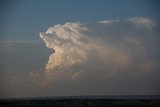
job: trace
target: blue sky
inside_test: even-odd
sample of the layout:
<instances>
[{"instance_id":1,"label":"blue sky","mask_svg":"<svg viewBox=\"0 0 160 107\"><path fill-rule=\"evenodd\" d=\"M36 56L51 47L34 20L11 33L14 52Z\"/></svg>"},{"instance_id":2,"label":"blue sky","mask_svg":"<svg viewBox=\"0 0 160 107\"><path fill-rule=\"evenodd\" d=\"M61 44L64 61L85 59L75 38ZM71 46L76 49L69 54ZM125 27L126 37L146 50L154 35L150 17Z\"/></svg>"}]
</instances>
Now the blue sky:
<instances>
[{"instance_id":1,"label":"blue sky","mask_svg":"<svg viewBox=\"0 0 160 107\"><path fill-rule=\"evenodd\" d=\"M0 19L1 25L1 41L18 40L38 40L39 38L38 32L46 31L47 28L56 24L63 24L68 21L73 22L95 22L100 20L109 19L125 19L136 16L147 17L154 19L159 19L160 17L158 10L160 10L159 7L160 2L157 0L100 0L102 1L96 0L18 0L10 1L12 0L4 1L1 1L1 21Z\"/></svg>"}]
</instances>

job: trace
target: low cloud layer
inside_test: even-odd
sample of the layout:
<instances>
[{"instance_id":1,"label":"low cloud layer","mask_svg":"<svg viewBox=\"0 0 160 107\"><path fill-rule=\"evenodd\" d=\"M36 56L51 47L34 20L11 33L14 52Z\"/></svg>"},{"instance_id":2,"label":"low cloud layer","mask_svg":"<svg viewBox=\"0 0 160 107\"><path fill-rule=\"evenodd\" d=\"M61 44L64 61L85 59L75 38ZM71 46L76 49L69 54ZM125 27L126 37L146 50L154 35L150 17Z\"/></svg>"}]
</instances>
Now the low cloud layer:
<instances>
[{"instance_id":1,"label":"low cloud layer","mask_svg":"<svg viewBox=\"0 0 160 107\"><path fill-rule=\"evenodd\" d=\"M52 80L52 82L56 81L65 80L74 80L90 78L107 78L114 77L120 75L142 75L148 72L159 71L160 69L159 65L160 61L159 54L160 54L159 39L160 41L159 33L160 35L159 22L153 20L148 18L138 17L134 17L129 19L123 20L103 20L98 22L92 23L68 22L62 25L58 24L54 26L49 28L46 32L40 33L40 37L43 39L46 44L46 47L50 48L54 51L50 56L47 64L46 65L45 76L48 80Z\"/></svg>"}]
</instances>

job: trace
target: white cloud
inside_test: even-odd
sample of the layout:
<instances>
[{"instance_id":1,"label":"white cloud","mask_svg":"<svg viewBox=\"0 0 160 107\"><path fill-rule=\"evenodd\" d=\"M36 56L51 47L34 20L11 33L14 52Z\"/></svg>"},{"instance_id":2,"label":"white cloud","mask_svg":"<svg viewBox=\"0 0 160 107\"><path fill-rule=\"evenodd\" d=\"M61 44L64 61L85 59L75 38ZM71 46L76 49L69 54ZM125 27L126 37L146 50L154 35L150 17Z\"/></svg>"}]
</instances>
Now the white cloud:
<instances>
[{"instance_id":1,"label":"white cloud","mask_svg":"<svg viewBox=\"0 0 160 107\"><path fill-rule=\"evenodd\" d=\"M126 20L108 20L100 21L96 23L75 23L69 22L63 25L56 25L52 27L48 28L48 31L44 33L40 33L40 37L45 41L47 47L53 49L53 54L50 55L48 62L46 65L46 69L45 74L54 80L56 78L54 74L62 79L67 78L72 80L91 77L93 75L98 75L101 77L112 74L113 75L123 72L123 73L128 72L135 74L142 72L144 73L149 71L150 72L155 69L159 60L153 60L154 55L148 51L154 48L155 53L159 53L159 51L156 51L159 47L155 40L158 38L159 30L158 32L156 28L158 24L154 21L150 19L146 18L138 17L134 17Z\"/></svg>"},{"instance_id":2,"label":"white cloud","mask_svg":"<svg viewBox=\"0 0 160 107\"><path fill-rule=\"evenodd\" d=\"M120 20L118 19L116 20L103 20L98 22L98 23L103 24L107 24L115 22L118 22Z\"/></svg>"}]
</instances>

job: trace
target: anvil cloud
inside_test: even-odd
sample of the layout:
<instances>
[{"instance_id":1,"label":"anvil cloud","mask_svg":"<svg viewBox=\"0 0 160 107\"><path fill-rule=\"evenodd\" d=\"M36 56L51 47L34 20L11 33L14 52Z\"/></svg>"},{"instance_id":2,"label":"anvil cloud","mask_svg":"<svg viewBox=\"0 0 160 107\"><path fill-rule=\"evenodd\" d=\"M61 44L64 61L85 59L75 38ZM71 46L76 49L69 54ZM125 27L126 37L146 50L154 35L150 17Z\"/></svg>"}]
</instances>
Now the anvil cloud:
<instances>
[{"instance_id":1,"label":"anvil cloud","mask_svg":"<svg viewBox=\"0 0 160 107\"><path fill-rule=\"evenodd\" d=\"M129 19L123 20L103 20L98 22L92 23L68 22L63 25L58 24L54 26L49 28L46 32L40 33L40 37L43 39L46 44L46 47L53 49L53 53L50 55L47 65L46 63L46 68L45 73L46 77L55 80L59 80L72 79L72 80L97 77L104 78L111 77L123 73L123 74L128 73L135 75L143 74L143 73L155 71L159 70L159 65L160 60L157 53L160 53L158 43L160 31L159 30L159 24L158 22L148 18L138 17L134 17Z\"/></svg>"}]
</instances>

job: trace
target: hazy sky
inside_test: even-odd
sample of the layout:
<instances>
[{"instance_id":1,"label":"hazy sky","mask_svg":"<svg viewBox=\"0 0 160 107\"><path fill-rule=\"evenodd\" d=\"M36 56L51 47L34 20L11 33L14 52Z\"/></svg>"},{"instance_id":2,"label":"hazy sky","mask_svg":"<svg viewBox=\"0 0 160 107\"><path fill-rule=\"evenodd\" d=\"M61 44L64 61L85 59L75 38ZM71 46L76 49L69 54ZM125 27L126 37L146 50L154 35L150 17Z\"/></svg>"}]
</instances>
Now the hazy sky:
<instances>
[{"instance_id":1,"label":"hazy sky","mask_svg":"<svg viewBox=\"0 0 160 107\"><path fill-rule=\"evenodd\" d=\"M160 15L158 10L160 10L160 2L156 0L77 0L8 0L4 0L0 2L0 33L1 31L0 40L0 97L17 97L40 96L53 96L76 95L117 95L154 94L159 94L159 79L160 71L160 47L159 43L160 25Z\"/></svg>"}]
</instances>

